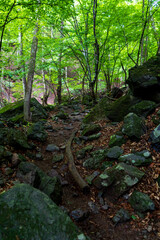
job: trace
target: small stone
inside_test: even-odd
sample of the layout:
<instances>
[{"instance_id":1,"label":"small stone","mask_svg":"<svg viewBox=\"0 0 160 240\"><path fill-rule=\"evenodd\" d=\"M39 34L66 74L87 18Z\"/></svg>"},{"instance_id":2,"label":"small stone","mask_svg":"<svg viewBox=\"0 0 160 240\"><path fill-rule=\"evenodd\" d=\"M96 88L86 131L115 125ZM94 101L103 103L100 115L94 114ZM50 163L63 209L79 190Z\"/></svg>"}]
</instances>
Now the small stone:
<instances>
[{"instance_id":1,"label":"small stone","mask_svg":"<svg viewBox=\"0 0 160 240\"><path fill-rule=\"evenodd\" d=\"M99 213L99 209L95 203L91 201L89 203L88 201L88 206L89 206L93 213L98 214Z\"/></svg>"},{"instance_id":2,"label":"small stone","mask_svg":"<svg viewBox=\"0 0 160 240\"><path fill-rule=\"evenodd\" d=\"M37 160L42 160L43 158L42 154L40 153L36 153L36 155L35 156Z\"/></svg>"},{"instance_id":3,"label":"small stone","mask_svg":"<svg viewBox=\"0 0 160 240\"><path fill-rule=\"evenodd\" d=\"M81 221L85 220L89 215L89 212L84 211L80 209L77 209L75 210L70 213L70 217L74 220L78 222Z\"/></svg>"},{"instance_id":4,"label":"small stone","mask_svg":"<svg viewBox=\"0 0 160 240\"><path fill-rule=\"evenodd\" d=\"M94 171L90 176L86 177L86 182L87 180L88 184L92 184L92 181L101 173L98 171Z\"/></svg>"},{"instance_id":5,"label":"small stone","mask_svg":"<svg viewBox=\"0 0 160 240\"><path fill-rule=\"evenodd\" d=\"M115 159L119 158L120 156L123 152L123 151L119 146L115 146L109 149L108 150L107 154L106 155L108 158Z\"/></svg>"},{"instance_id":6,"label":"small stone","mask_svg":"<svg viewBox=\"0 0 160 240\"><path fill-rule=\"evenodd\" d=\"M153 226L148 226L147 229L148 232L151 232L153 228L151 227Z\"/></svg>"},{"instance_id":7,"label":"small stone","mask_svg":"<svg viewBox=\"0 0 160 240\"><path fill-rule=\"evenodd\" d=\"M129 221L131 217L127 210L126 210L122 208L121 208L112 219L112 221L116 224L128 221L128 219Z\"/></svg>"},{"instance_id":8,"label":"small stone","mask_svg":"<svg viewBox=\"0 0 160 240\"><path fill-rule=\"evenodd\" d=\"M46 147L46 151L52 152L57 151L59 151L59 147L53 144L50 144Z\"/></svg>"},{"instance_id":9,"label":"small stone","mask_svg":"<svg viewBox=\"0 0 160 240\"><path fill-rule=\"evenodd\" d=\"M104 210L108 210L109 206L106 204L102 206L103 211Z\"/></svg>"}]
</instances>

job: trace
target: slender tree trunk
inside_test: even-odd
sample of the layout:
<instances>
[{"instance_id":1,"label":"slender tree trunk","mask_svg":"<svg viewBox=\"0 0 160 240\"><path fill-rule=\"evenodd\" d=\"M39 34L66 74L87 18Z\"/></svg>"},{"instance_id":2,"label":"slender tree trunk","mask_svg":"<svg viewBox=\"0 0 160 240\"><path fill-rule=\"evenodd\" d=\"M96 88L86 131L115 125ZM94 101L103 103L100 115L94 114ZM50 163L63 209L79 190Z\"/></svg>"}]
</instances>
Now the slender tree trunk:
<instances>
[{"instance_id":1,"label":"slender tree trunk","mask_svg":"<svg viewBox=\"0 0 160 240\"><path fill-rule=\"evenodd\" d=\"M3 37L5 29L9 16L13 9L16 3L16 0L14 0L14 1L9 10L9 11L6 16L4 23L2 27L2 30L0 38L0 53L2 49L2 45Z\"/></svg>"},{"instance_id":2,"label":"slender tree trunk","mask_svg":"<svg viewBox=\"0 0 160 240\"><path fill-rule=\"evenodd\" d=\"M94 61L95 69L94 78L90 85L91 91L91 95L94 102L96 101L96 96L94 90L95 85L98 80L99 68L99 46L97 38L96 29L97 24L96 26L97 9L97 0L94 0L93 7L93 32L95 41L94 46L95 46L94 49Z\"/></svg>"},{"instance_id":3,"label":"slender tree trunk","mask_svg":"<svg viewBox=\"0 0 160 240\"><path fill-rule=\"evenodd\" d=\"M106 89L108 94L111 90L111 82L109 70L108 68L107 72L103 71L105 79L106 85Z\"/></svg>"},{"instance_id":4,"label":"slender tree trunk","mask_svg":"<svg viewBox=\"0 0 160 240\"><path fill-rule=\"evenodd\" d=\"M37 23L35 29L33 36L32 44L31 49L31 55L30 60L28 73L26 85L26 90L24 100L24 120L29 121L31 121L30 106L31 96L32 92L32 88L34 75L36 59L36 56L38 44L38 38L37 36L39 28Z\"/></svg>"},{"instance_id":5,"label":"slender tree trunk","mask_svg":"<svg viewBox=\"0 0 160 240\"><path fill-rule=\"evenodd\" d=\"M19 37L20 49L19 53L21 57L21 67L23 76L22 77L23 88L24 94L25 96L26 88L26 78L25 67L25 63L23 59L23 37L22 26L20 26L19 31Z\"/></svg>"},{"instance_id":6,"label":"slender tree trunk","mask_svg":"<svg viewBox=\"0 0 160 240\"><path fill-rule=\"evenodd\" d=\"M62 88L62 49L60 49L59 58L58 63L59 61L58 66L59 64L58 69L58 85L57 90L58 104L61 104L62 98L61 100L62 96L61 98ZM61 39L63 36L63 21L61 24Z\"/></svg>"}]
</instances>

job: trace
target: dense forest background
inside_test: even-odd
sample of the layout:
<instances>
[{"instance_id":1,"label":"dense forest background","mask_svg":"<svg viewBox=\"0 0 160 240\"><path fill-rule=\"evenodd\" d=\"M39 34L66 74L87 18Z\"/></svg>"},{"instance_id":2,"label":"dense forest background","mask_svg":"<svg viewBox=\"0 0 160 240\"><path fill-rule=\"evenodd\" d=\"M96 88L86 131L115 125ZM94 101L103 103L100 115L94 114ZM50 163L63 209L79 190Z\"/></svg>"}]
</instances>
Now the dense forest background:
<instances>
[{"instance_id":1,"label":"dense forest background","mask_svg":"<svg viewBox=\"0 0 160 240\"><path fill-rule=\"evenodd\" d=\"M128 75L128 69L136 65L141 65L151 57L157 54L160 48L160 12L159 14L160 1L146 0L132 0L128 1L120 0L67 0L63 1L41 0L0 0L0 89L0 106L3 107L6 103L25 98L26 103L30 101L31 94L44 104L50 103L53 104L56 98L59 104L62 100L62 94L70 98L80 93L83 98L87 92L90 92L91 98L95 101L98 91L106 91L109 93L113 86L124 86Z\"/></svg>"}]
</instances>

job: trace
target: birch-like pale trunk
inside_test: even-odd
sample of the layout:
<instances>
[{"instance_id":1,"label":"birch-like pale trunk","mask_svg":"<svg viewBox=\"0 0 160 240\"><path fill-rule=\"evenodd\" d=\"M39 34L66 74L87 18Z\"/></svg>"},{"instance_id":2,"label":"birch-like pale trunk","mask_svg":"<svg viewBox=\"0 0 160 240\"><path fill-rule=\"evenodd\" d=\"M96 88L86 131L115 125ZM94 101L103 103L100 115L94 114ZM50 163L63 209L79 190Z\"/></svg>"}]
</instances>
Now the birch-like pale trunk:
<instances>
[{"instance_id":1,"label":"birch-like pale trunk","mask_svg":"<svg viewBox=\"0 0 160 240\"><path fill-rule=\"evenodd\" d=\"M22 76L23 89L24 95L25 97L26 87L26 78L25 67L25 63L23 59L23 37L22 26L20 26L19 29L19 37L20 49L19 54L21 58L21 62Z\"/></svg>"},{"instance_id":2,"label":"birch-like pale trunk","mask_svg":"<svg viewBox=\"0 0 160 240\"><path fill-rule=\"evenodd\" d=\"M24 100L24 120L27 121L31 121L30 103L31 99L32 89L34 75L36 59L36 56L38 44L38 36L37 38L38 31L39 29L38 24L36 24L33 36L32 44L31 49L31 55L30 59L29 66L28 74L26 84L26 88Z\"/></svg>"}]
</instances>

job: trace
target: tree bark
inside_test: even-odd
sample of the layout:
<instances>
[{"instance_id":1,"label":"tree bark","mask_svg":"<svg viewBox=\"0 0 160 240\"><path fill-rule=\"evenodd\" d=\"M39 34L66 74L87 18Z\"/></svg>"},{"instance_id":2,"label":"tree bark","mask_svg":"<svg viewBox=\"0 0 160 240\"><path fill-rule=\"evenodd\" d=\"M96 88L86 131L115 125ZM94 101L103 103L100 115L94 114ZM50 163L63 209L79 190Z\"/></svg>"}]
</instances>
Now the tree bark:
<instances>
[{"instance_id":1,"label":"tree bark","mask_svg":"<svg viewBox=\"0 0 160 240\"><path fill-rule=\"evenodd\" d=\"M61 104L62 98L61 100L62 86L62 49L60 48L59 58L58 75L58 85L57 90L58 104ZM61 24L61 39L63 36L63 21Z\"/></svg>"},{"instance_id":2,"label":"tree bark","mask_svg":"<svg viewBox=\"0 0 160 240\"><path fill-rule=\"evenodd\" d=\"M19 53L21 58L21 67L23 76L22 77L23 88L24 94L25 96L26 88L26 78L25 67L25 63L23 59L23 37L22 26L20 26L19 31L19 37L20 49Z\"/></svg>"},{"instance_id":3,"label":"tree bark","mask_svg":"<svg viewBox=\"0 0 160 240\"><path fill-rule=\"evenodd\" d=\"M26 90L24 100L24 120L27 121L31 121L30 105L32 90L33 81L35 68L36 58L37 49L38 45L38 36L37 38L38 31L39 29L38 24L36 24L33 36L32 44L31 49L31 55L29 64L28 77L27 75Z\"/></svg>"},{"instance_id":4,"label":"tree bark","mask_svg":"<svg viewBox=\"0 0 160 240\"><path fill-rule=\"evenodd\" d=\"M82 178L78 172L75 165L74 160L71 149L71 145L75 135L75 131L71 136L66 146L66 154L68 162L69 170L74 179L81 189L82 189L83 193L89 193L90 189L88 185Z\"/></svg>"}]
</instances>

